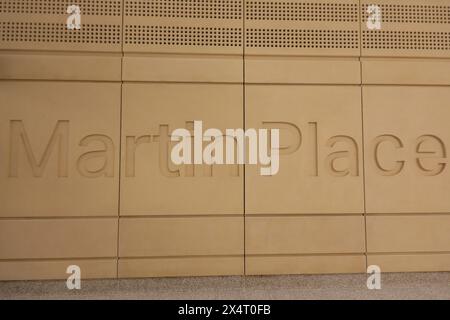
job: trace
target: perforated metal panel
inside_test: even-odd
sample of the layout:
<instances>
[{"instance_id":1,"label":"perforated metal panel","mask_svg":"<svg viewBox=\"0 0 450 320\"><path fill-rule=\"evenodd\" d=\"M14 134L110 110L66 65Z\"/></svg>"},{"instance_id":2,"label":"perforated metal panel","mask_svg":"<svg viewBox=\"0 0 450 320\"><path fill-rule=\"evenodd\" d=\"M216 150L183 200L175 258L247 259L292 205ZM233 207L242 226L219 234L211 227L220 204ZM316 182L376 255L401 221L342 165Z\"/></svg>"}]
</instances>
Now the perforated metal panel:
<instances>
[{"instance_id":1,"label":"perforated metal panel","mask_svg":"<svg viewBox=\"0 0 450 320\"><path fill-rule=\"evenodd\" d=\"M366 31L363 33L364 37L364 49L380 49L387 50L385 49L402 50L418 50L437 51L450 50L450 40L448 32L436 32L414 31Z\"/></svg>"},{"instance_id":2,"label":"perforated metal panel","mask_svg":"<svg viewBox=\"0 0 450 320\"><path fill-rule=\"evenodd\" d=\"M240 28L224 28L202 27L188 26L190 27L178 26L163 26L127 25L125 31L125 44L140 45L165 46L215 47L241 47L241 41L242 33Z\"/></svg>"},{"instance_id":3,"label":"perforated metal panel","mask_svg":"<svg viewBox=\"0 0 450 320\"><path fill-rule=\"evenodd\" d=\"M384 13L383 22L410 23L431 23L446 24L450 22L450 7L447 5L431 5L426 1L422 1L422 3L413 5L400 1L396 4L382 4L381 7ZM449 4L447 1L443 3Z\"/></svg>"},{"instance_id":4,"label":"perforated metal panel","mask_svg":"<svg viewBox=\"0 0 450 320\"><path fill-rule=\"evenodd\" d=\"M348 0L333 1L329 0L311 1L298 0L292 1L270 1L266 0L258 1L247 0L246 5L245 25L246 29L246 54L305 55L318 55L355 56L359 55L358 1Z\"/></svg>"},{"instance_id":5,"label":"perforated metal panel","mask_svg":"<svg viewBox=\"0 0 450 320\"><path fill-rule=\"evenodd\" d=\"M291 29L247 29L246 34L247 40L245 45L249 48L278 48L331 49L354 49L358 48L358 31L350 30L341 30L337 31L333 30L313 30Z\"/></svg>"},{"instance_id":6,"label":"perforated metal panel","mask_svg":"<svg viewBox=\"0 0 450 320\"><path fill-rule=\"evenodd\" d=\"M247 1L246 10L246 19L251 20L267 20L290 21L329 21L354 22L358 21L358 8L356 3L329 3L319 2L313 3L309 1L305 2L291 1Z\"/></svg>"},{"instance_id":7,"label":"perforated metal panel","mask_svg":"<svg viewBox=\"0 0 450 320\"><path fill-rule=\"evenodd\" d=\"M30 14L66 14L67 7L71 5L79 5L84 15L119 16L121 15L121 0L106 0L102 1L84 0L27 0L23 1L13 0L3 0L0 4L0 13L7 13Z\"/></svg>"},{"instance_id":8,"label":"perforated metal panel","mask_svg":"<svg viewBox=\"0 0 450 320\"><path fill-rule=\"evenodd\" d=\"M125 0L124 35L124 52L198 53L242 54L242 2L238 0L193 0L179 1L171 0L167 1L155 0L151 1Z\"/></svg>"},{"instance_id":9,"label":"perforated metal panel","mask_svg":"<svg viewBox=\"0 0 450 320\"><path fill-rule=\"evenodd\" d=\"M207 1L203 0L156 0L152 1L130 0L125 2L125 12L126 16L144 16L153 17L176 18L188 18L211 19L242 19L242 5L241 0L211 0Z\"/></svg>"},{"instance_id":10,"label":"perforated metal panel","mask_svg":"<svg viewBox=\"0 0 450 320\"><path fill-rule=\"evenodd\" d=\"M362 52L363 56L400 56L423 57L450 57L450 2L445 0L436 0L424 1L415 0L406 2L398 0L394 0L374 1L364 0L361 6ZM369 16L367 9L372 4L380 6L382 19L380 30L368 30L366 23Z\"/></svg>"},{"instance_id":11,"label":"perforated metal panel","mask_svg":"<svg viewBox=\"0 0 450 320\"><path fill-rule=\"evenodd\" d=\"M8 42L49 43L71 43L94 44L103 44L118 45L121 43L120 34L120 26L110 25L100 25L84 24L82 29L75 32L67 29L66 25L58 23L14 22L2 22L2 41Z\"/></svg>"},{"instance_id":12,"label":"perforated metal panel","mask_svg":"<svg viewBox=\"0 0 450 320\"><path fill-rule=\"evenodd\" d=\"M0 3L0 49L18 49L76 51L121 51L121 19L122 0L81 0L77 1L65 0L47 0L41 1L33 0L29 1L23 0L7 0ZM66 23L68 17L67 8L71 5L78 5L81 10L81 30L68 30Z\"/></svg>"}]
</instances>

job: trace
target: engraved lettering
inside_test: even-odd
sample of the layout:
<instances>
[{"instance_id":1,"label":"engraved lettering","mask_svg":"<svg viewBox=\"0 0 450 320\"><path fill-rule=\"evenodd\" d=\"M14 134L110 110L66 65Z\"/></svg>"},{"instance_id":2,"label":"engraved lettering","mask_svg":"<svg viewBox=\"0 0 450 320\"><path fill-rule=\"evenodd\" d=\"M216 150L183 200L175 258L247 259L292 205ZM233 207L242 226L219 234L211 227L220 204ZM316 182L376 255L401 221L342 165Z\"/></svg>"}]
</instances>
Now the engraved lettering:
<instances>
[{"instance_id":1,"label":"engraved lettering","mask_svg":"<svg viewBox=\"0 0 450 320\"><path fill-rule=\"evenodd\" d=\"M429 159L446 159L447 155L445 145L442 140L438 137L434 135L421 135L417 140L416 153L423 156L417 158L416 161L417 164L422 173L427 176L434 176L438 175L443 172L446 166L446 162L438 162L435 167L430 169L428 166L430 162ZM428 151L429 149L425 151L422 147L428 142L434 142L438 145L439 149L438 151Z\"/></svg>"},{"instance_id":2,"label":"engraved lettering","mask_svg":"<svg viewBox=\"0 0 450 320\"><path fill-rule=\"evenodd\" d=\"M10 147L9 170L9 177L18 177L20 145L22 145L24 149L34 177L42 177L46 166L54 149L57 148L57 160L58 162L57 177L68 177L69 133L69 121L65 120L61 120L57 122L49 141L39 161L37 161L27 133L22 120L12 120L10 123Z\"/></svg>"},{"instance_id":3,"label":"engraved lettering","mask_svg":"<svg viewBox=\"0 0 450 320\"><path fill-rule=\"evenodd\" d=\"M326 146L332 148L337 144L347 144L349 150L341 151L337 151L332 153L327 156L325 160L326 164L326 168L329 173L334 176L341 177L349 175L352 176L358 176L359 174L358 147L357 142L351 137L344 135L340 135L338 136L334 136L327 140ZM336 163L340 159L347 159L348 164L346 168L338 169Z\"/></svg>"},{"instance_id":4,"label":"engraved lettering","mask_svg":"<svg viewBox=\"0 0 450 320\"><path fill-rule=\"evenodd\" d=\"M103 149L94 151L90 151L85 153L80 156L77 162L77 168L79 172L82 176L90 178L105 177L114 177L114 144L111 138L105 135L95 134L97 135L91 135L84 138L80 141L79 145L84 147L95 142L99 142L103 145ZM100 159L104 163L100 168L96 169L88 169L88 163L93 162L94 158L96 160Z\"/></svg>"},{"instance_id":5,"label":"engraved lettering","mask_svg":"<svg viewBox=\"0 0 450 320\"><path fill-rule=\"evenodd\" d=\"M373 149L374 155L373 155L375 163L375 167L378 172L379 173L384 176L394 176L398 174L402 171L406 161L400 160L395 162L395 164L390 168L386 168L388 167L382 165L379 159L379 151L381 144L385 143L389 143L393 145L397 149L403 148L403 144L401 140L397 137L393 135L380 135L373 140L373 145L374 145Z\"/></svg>"}]
</instances>

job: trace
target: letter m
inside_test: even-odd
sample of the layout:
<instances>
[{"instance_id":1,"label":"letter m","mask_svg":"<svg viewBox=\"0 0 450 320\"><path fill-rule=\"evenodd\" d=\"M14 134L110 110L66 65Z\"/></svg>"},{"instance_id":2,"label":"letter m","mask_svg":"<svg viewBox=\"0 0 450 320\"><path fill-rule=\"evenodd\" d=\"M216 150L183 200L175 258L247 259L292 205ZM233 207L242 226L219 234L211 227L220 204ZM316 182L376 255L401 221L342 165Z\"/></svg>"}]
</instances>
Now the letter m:
<instances>
[{"instance_id":1,"label":"letter m","mask_svg":"<svg viewBox=\"0 0 450 320\"><path fill-rule=\"evenodd\" d=\"M58 177L68 177L68 152L69 130L69 121L65 120L59 121L57 122L49 141L39 161L37 161L34 153L33 153L31 145L23 123L21 120L12 120L10 123L10 148L9 177L18 177L20 146L22 145L25 151L28 162L31 166L33 177L42 177L46 166L53 151L56 147L58 150L58 169L57 173Z\"/></svg>"}]
</instances>

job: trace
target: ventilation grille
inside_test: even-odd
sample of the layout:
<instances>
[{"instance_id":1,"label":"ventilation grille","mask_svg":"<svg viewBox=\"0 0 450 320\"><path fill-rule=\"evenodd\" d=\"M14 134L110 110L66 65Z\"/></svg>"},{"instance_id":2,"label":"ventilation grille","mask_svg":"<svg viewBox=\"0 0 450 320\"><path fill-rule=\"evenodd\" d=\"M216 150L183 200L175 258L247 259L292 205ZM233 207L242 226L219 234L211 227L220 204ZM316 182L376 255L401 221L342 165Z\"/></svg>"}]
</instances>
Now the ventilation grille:
<instances>
[{"instance_id":1,"label":"ventilation grille","mask_svg":"<svg viewBox=\"0 0 450 320\"><path fill-rule=\"evenodd\" d=\"M450 50L450 32L438 32L404 31L377 31L363 31L363 49L386 49L409 50Z\"/></svg>"},{"instance_id":2,"label":"ventilation grille","mask_svg":"<svg viewBox=\"0 0 450 320\"><path fill-rule=\"evenodd\" d=\"M158 26L127 25L125 31L125 44L140 45L154 45L177 46L197 46L220 47L238 47L242 46L242 32L240 28L227 28L205 27Z\"/></svg>"},{"instance_id":3,"label":"ventilation grille","mask_svg":"<svg viewBox=\"0 0 450 320\"><path fill-rule=\"evenodd\" d=\"M118 25L105 25L83 24L82 29L78 30L68 30L66 24L56 23L39 23L17 22L1 22L1 35L2 41L11 42L36 42L59 43L75 43L98 44L121 44L121 27Z\"/></svg>"},{"instance_id":4,"label":"ventilation grille","mask_svg":"<svg viewBox=\"0 0 450 320\"><path fill-rule=\"evenodd\" d=\"M71 5L77 5L81 8L81 13L85 15L112 16L121 16L121 0L29 0L25 1L11 0L1 0L0 7L0 12L3 13L32 14L67 14L66 9Z\"/></svg>"},{"instance_id":5,"label":"ventilation grille","mask_svg":"<svg viewBox=\"0 0 450 320\"><path fill-rule=\"evenodd\" d=\"M358 31L348 30L305 30L283 29L248 29L246 33L246 43L247 47L262 48L301 48L324 49L353 49L358 48Z\"/></svg>"},{"instance_id":6,"label":"ventilation grille","mask_svg":"<svg viewBox=\"0 0 450 320\"><path fill-rule=\"evenodd\" d=\"M418 23L441 24L446 24L450 23L450 6L424 5L413 5L381 4L380 6L382 13L382 21L389 23ZM364 5L362 8L363 20L367 20L368 16L367 9L368 5Z\"/></svg>"},{"instance_id":7,"label":"ventilation grille","mask_svg":"<svg viewBox=\"0 0 450 320\"><path fill-rule=\"evenodd\" d=\"M358 22L358 4L330 3L284 2L248 1L246 8L246 19L251 20L264 20L287 21L319 21L342 22Z\"/></svg>"},{"instance_id":8,"label":"ventilation grille","mask_svg":"<svg viewBox=\"0 0 450 320\"><path fill-rule=\"evenodd\" d=\"M126 0L125 5L125 16L144 16L155 17L178 18L191 18L214 19L242 19L242 7L241 0L155 0L151 1L139 0Z\"/></svg>"}]
</instances>

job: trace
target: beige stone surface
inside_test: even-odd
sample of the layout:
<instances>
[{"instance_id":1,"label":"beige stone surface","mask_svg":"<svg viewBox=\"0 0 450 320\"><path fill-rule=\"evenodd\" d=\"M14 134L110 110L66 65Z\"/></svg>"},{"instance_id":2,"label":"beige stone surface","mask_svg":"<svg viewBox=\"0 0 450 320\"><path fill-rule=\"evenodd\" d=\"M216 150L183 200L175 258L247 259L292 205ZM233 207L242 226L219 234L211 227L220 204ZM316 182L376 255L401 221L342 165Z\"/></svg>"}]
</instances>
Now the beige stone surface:
<instances>
[{"instance_id":1,"label":"beige stone surface","mask_svg":"<svg viewBox=\"0 0 450 320\"><path fill-rule=\"evenodd\" d=\"M0 51L0 79L48 80L106 81L121 81L121 57L120 53L106 53L100 54L69 52L55 52L37 53L34 51Z\"/></svg>"},{"instance_id":2,"label":"beige stone surface","mask_svg":"<svg viewBox=\"0 0 450 320\"><path fill-rule=\"evenodd\" d=\"M369 254L367 255L368 265L378 265L383 272L439 272L450 271L450 254L446 253L424 253L386 254Z\"/></svg>"},{"instance_id":3,"label":"beige stone surface","mask_svg":"<svg viewBox=\"0 0 450 320\"><path fill-rule=\"evenodd\" d=\"M242 255L244 252L243 239L243 228L244 221L243 217L171 217L132 218L120 218L119 257L154 257L175 256Z\"/></svg>"},{"instance_id":4,"label":"beige stone surface","mask_svg":"<svg viewBox=\"0 0 450 320\"><path fill-rule=\"evenodd\" d=\"M0 165L2 169L0 173L0 217L25 217L48 216L54 217L71 216L117 216L118 208L120 128L120 84L96 83L30 82L6 81L0 83L0 100L2 104L0 111Z\"/></svg>"},{"instance_id":5,"label":"beige stone surface","mask_svg":"<svg viewBox=\"0 0 450 320\"><path fill-rule=\"evenodd\" d=\"M68 266L75 265L80 267L82 279L106 279L110 278L112 279L117 277L117 259L106 259L98 258L96 259L74 259L52 260L34 260L21 261L17 260L0 262L0 280L5 281L30 280L53 280L57 279L66 280L70 274L66 273Z\"/></svg>"},{"instance_id":6,"label":"beige stone surface","mask_svg":"<svg viewBox=\"0 0 450 320\"><path fill-rule=\"evenodd\" d=\"M401 58L361 58L362 70L362 84L389 84L412 85L446 85L450 84L450 60L446 59L441 59L411 58L407 59Z\"/></svg>"},{"instance_id":7,"label":"beige stone surface","mask_svg":"<svg viewBox=\"0 0 450 320\"><path fill-rule=\"evenodd\" d=\"M137 259L129 258L119 258L119 278L164 277L199 276L197 275L208 276L219 276L244 275L244 256L227 257L213 256L204 256L202 257L172 257L150 258L141 258Z\"/></svg>"},{"instance_id":8,"label":"beige stone surface","mask_svg":"<svg viewBox=\"0 0 450 320\"><path fill-rule=\"evenodd\" d=\"M243 83L243 61L242 56L238 55L225 56L221 55L185 55L155 54L148 55L142 54L127 54L123 60L123 81L148 81L171 82L190 82L213 83Z\"/></svg>"},{"instance_id":9,"label":"beige stone surface","mask_svg":"<svg viewBox=\"0 0 450 320\"><path fill-rule=\"evenodd\" d=\"M367 216L367 249L369 253L384 253L391 252L395 253L408 252L450 252L450 215L444 215L429 214L425 215L386 216Z\"/></svg>"},{"instance_id":10,"label":"beige stone surface","mask_svg":"<svg viewBox=\"0 0 450 320\"><path fill-rule=\"evenodd\" d=\"M296 216L290 217L285 216L281 217L254 217L250 216L246 218L246 252L248 255L261 254L312 254L335 253L362 253L365 251L364 237L364 216L330 217L300 217Z\"/></svg>"},{"instance_id":11,"label":"beige stone surface","mask_svg":"<svg viewBox=\"0 0 450 320\"><path fill-rule=\"evenodd\" d=\"M360 63L357 58L329 57L300 57L258 56L245 55L245 79L246 83L286 84L361 84L361 79Z\"/></svg>"},{"instance_id":12,"label":"beige stone surface","mask_svg":"<svg viewBox=\"0 0 450 320\"><path fill-rule=\"evenodd\" d=\"M92 258L96 258L100 257L109 258L117 256L117 219L113 218L80 218L78 219L1 219L0 224L0 259L4 260L25 259Z\"/></svg>"},{"instance_id":13,"label":"beige stone surface","mask_svg":"<svg viewBox=\"0 0 450 320\"><path fill-rule=\"evenodd\" d=\"M450 132L447 119L450 114L448 103L450 99L450 90L445 87L430 87L410 86L406 87L392 86L369 86L363 88L364 110L364 126L366 185L366 207L368 213L450 213L450 186L449 182L450 172L448 166L447 151L450 142L449 138Z\"/></svg>"},{"instance_id":14,"label":"beige stone surface","mask_svg":"<svg viewBox=\"0 0 450 320\"><path fill-rule=\"evenodd\" d=\"M364 213L363 194L361 135L361 103L360 88L356 86L284 86L246 85L246 128L280 128L280 171L274 176L261 176L257 165L247 165L246 170L246 214L281 214L285 213L320 214Z\"/></svg>"},{"instance_id":15,"label":"beige stone surface","mask_svg":"<svg viewBox=\"0 0 450 320\"><path fill-rule=\"evenodd\" d=\"M279 0L149 1L133 0L89 0L81 3L81 30L67 30L66 1L41 1L5 0L0 5L0 280L64 279L66 264L80 264L85 278L292 274L297 273L365 273L366 263L380 265L383 271L449 271L450 171L448 167L450 81L449 0ZM205 128L277 128L281 129L280 170L274 177L261 176L258 165L235 166L175 165L170 161L170 133L179 127L191 130L194 120L202 120ZM367 6L377 4L382 10L382 30L367 30Z\"/></svg>"},{"instance_id":16,"label":"beige stone surface","mask_svg":"<svg viewBox=\"0 0 450 320\"><path fill-rule=\"evenodd\" d=\"M365 272L366 261L364 254L354 255L298 255L246 256L246 275L265 275L288 274L325 274L348 273L361 273Z\"/></svg>"},{"instance_id":17,"label":"beige stone surface","mask_svg":"<svg viewBox=\"0 0 450 320\"><path fill-rule=\"evenodd\" d=\"M185 84L124 84L123 86L122 132L121 215L154 215L175 214L179 215L232 214L243 214L243 167L236 165L189 165L175 166L171 160L169 146L174 146L176 142L170 142L170 136L173 130L180 128L191 129L195 120L202 120L204 129L217 128L225 132L225 128L242 128L243 116L243 94L241 85Z\"/></svg>"}]
</instances>

